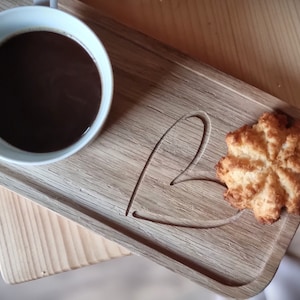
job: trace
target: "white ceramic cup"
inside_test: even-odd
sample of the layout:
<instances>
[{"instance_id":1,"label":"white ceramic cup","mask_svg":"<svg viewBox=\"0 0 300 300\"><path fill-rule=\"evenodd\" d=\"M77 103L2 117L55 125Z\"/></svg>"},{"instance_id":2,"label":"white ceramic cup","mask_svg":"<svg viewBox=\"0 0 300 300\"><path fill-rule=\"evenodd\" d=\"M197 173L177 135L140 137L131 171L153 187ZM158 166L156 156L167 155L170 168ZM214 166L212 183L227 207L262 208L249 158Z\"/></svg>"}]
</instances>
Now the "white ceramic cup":
<instances>
[{"instance_id":1,"label":"white ceramic cup","mask_svg":"<svg viewBox=\"0 0 300 300\"><path fill-rule=\"evenodd\" d=\"M0 138L0 160L11 163L26 165L36 165L50 163L63 159L75 153L81 149L94 139L98 135L106 120L111 106L113 91L113 75L110 60L104 47L100 40L90 28L76 17L57 9L43 6L25 6L23 7L18 7L0 12L0 45L5 40L11 36L22 32L38 30L45 30L57 32L71 37L84 47L94 60L99 72L101 83L101 103L96 117L89 130L76 142L70 146L61 150L47 153L34 153L21 150L9 144ZM56 7L57 1L50 1L52 7ZM44 2L39 0L35 2Z\"/></svg>"}]
</instances>

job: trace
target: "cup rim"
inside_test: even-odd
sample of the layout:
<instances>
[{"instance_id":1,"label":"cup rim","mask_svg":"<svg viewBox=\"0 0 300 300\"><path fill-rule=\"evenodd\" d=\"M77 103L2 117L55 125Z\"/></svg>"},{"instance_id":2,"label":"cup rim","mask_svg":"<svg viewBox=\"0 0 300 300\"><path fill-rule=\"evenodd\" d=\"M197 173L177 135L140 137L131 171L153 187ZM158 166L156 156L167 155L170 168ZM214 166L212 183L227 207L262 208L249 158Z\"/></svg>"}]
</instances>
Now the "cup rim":
<instances>
[{"instance_id":1,"label":"cup rim","mask_svg":"<svg viewBox=\"0 0 300 300\"><path fill-rule=\"evenodd\" d=\"M88 38L93 39L90 43L93 43L97 49L97 55L82 40L79 35L71 34L73 39L79 43L93 58L98 70L102 87L101 92L101 96L99 108L96 117L87 133L82 136L73 144L63 149L51 152L39 153L25 151L17 148L9 144L0 137L0 160L11 163L23 165L38 165L47 164L59 161L68 157L74 154L86 146L96 138L106 122L112 104L114 85L113 72L109 56L101 40L94 32L91 28L78 18L70 14L60 10L52 8L40 6L24 6L13 8L0 12L0 46L3 39L11 34L9 33L17 34L21 32L12 30L5 34L5 29L1 30L1 23L5 22L4 18L17 20L15 15L20 15L24 20L29 18L33 14L39 16L39 20L42 22L41 16L55 17L57 21L64 19L69 22L74 24L85 32L89 34ZM41 26L42 24L37 21L34 26L30 25L36 21L32 19L31 23L23 27L24 31L37 30L46 30L47 26ZM65 30L64 24L60 27L48 26L48 29L61 33L69 37L71 30Z\"/></svg>"}]
</instances>

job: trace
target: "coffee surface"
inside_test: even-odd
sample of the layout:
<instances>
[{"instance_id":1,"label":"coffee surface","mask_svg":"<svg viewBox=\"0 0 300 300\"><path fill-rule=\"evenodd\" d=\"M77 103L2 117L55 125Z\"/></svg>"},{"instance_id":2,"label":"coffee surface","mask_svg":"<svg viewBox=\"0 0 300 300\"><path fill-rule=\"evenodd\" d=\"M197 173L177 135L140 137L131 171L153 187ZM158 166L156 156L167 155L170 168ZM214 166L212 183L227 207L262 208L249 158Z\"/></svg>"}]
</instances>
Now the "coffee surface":
<instances>
[{"instance_id":1,"label":"coffee surface","mask_svg":"<svg viewBox=\"0 0 300 300\"><path fill-rule=\"evenodd\" d=\"M1 99L0 118L0 137L9 143L23 150L39 153L55 151L65 148L78 140L90 127L96 116L101 100L101 85L99 73L93 60L84 48L71 38L57 33L45 31L34 31L19 34L5 41L0 47L0 95Z\"/></svg>"}]
</instances>

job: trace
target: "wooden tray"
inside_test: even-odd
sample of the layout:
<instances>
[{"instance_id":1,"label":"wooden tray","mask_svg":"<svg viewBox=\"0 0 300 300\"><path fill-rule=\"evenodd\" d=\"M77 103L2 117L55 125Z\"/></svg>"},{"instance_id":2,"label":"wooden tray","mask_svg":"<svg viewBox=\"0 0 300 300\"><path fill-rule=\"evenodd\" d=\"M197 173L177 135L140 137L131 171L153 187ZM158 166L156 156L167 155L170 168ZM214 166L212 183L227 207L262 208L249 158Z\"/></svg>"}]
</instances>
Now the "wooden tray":
<instances>
[{"instance_id":1,"label":"wooden tray","mask_svg":"<svg viewBox=\"0 0 300 300\"><path fill-rule=\"evenodd\" d=\"M107 49L112 61L115 78L115 90L113 106L107 124L98 139L79 153L62 162L40 167L22 167L1 163L0 183L17 192L125 246L134 252L141 254L217 292L236 298L245 298L256 294L264 288L272 278L299 224L299 217L285 215L273 225L261 225L256 222L251 212L245 211L239 214L222 199L223 188L215 179L214 166L226 152L224 139L227 132L247 123L253 123L263 111L278 109L300 119L300 111L246 84L201 64L142 35L118 24L78 1L65 0L60 2L62 8L84 19L100 37Z\"/></svg>"}]
</instances>

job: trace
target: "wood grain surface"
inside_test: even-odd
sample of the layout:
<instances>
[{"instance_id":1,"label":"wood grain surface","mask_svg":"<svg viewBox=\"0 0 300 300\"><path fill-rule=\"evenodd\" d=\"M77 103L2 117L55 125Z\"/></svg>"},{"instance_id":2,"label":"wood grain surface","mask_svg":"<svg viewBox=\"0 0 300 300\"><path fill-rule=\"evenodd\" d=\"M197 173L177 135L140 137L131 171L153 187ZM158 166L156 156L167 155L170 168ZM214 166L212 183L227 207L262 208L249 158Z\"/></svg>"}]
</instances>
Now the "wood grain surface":
<instances>
[{"instance_id":1,"label":"wood grain surface","mask_svg":"<svg viewBox=\"0 0 300 300\"><path fill-rule=\"evenodd\" d=\"M250 0L157 0L153 1L135 0L125 0L121 3L117 0L106 1L102 0L80 0L97 8L102 12L131 27L174 47L187 54L224 72L242 80L285 101L295 105L300 105L299 97L300 91L299 79L300 65L299 55L300 43L300 2L293 0L280 1Z\"/></svg>"},{"instance_id":2,"label":"wood grain surface","mask_svg":"<svg viewBox=\"0 0 300 300\"><path fill-rule=\"evenodd\" d=\"M190 59L157 43L150 39L117 24L77 1L61 1L63 8L83 18L97 33L107 48L113 63L116 86L114 104L106 128L93 144L68 160L47 166L35 167L20 167L1 164L0 182L9 188L42 204L97 232L116 240L135 252L140 253L218 292L237 297L249 296L261 290L271 279L299 223L298 217L283 215L280 221L271 226L258 225L249 211L238 216L222 199L222 191L210 176L208 182L199 180L203 175L212 176L214 165L226 151L224 137L227 132L245 123L252 123L265 110L279 109L299 118L299 112L273 97ZM182 222L179 226L146 221L139 218L139 212L163 215L170 224L170 218ZM186 224L187 221L202 221L196 225ZM172 181L179 175L182 180Z\"/></svg>"},{"instance_id":3,"label":"wood grain surface","mask_svg":"<svg viewBox=\"0 0 300 300\"><path fill-rule=\"evenodd\" d=\"M32 204L30 200L22 197L4 188L0 188L0 194L1 226L0 243L1 247L0 258L1 272L4 280L8 283L18 283L51 275L64 271L81 267L130 254L128 250L104 238L100 235L94 233L73 222L66 219L47 209L36 204Z\"/></svg>"},{"instance_id":4,"label":"wood grain surface","mask_svg":"<svg viewBox=\"0 0 300 300\"><path fill-rule=\"evenodd\" d=\"M121 6L119 1L85 0L83 1L101 9L101 11L126 24L175 47L194 57L214 66L262 89L288 102L299 105L297 76L299 69L297 57L299 50L299 31L297 9L298 5L297 1L207 1L143 1L129 0L123 1ZM0 4L3 9L17 5L30 3L30 1L4 1ZM51 218L52 226L57 229L57 222L69 222L61 217ZM20 261L19 268L24 267L24 261L31 265L32 257L28 256ZM21 240L17 230L10 233L13 237L10 242ZM27 206L31 206L38 218L41 208L35 209L36 205L27 201ZM14 214L7 214L6 224L14 224ZM5 213L7 206L9 197L2 200ZM14 266L5 256L4 258L7 268ZM14 259L23 254L23 251L10 256ZM57 252L53 259L61 258ZM43 250L37 254L44 257ZM70 226L77 226L70 221ZM21 243L27 243L25 238ZM15 249L11 242L12 247L7 249ZM38 234L35 239L40 239Z\"/></svg>"}]
</instances>

